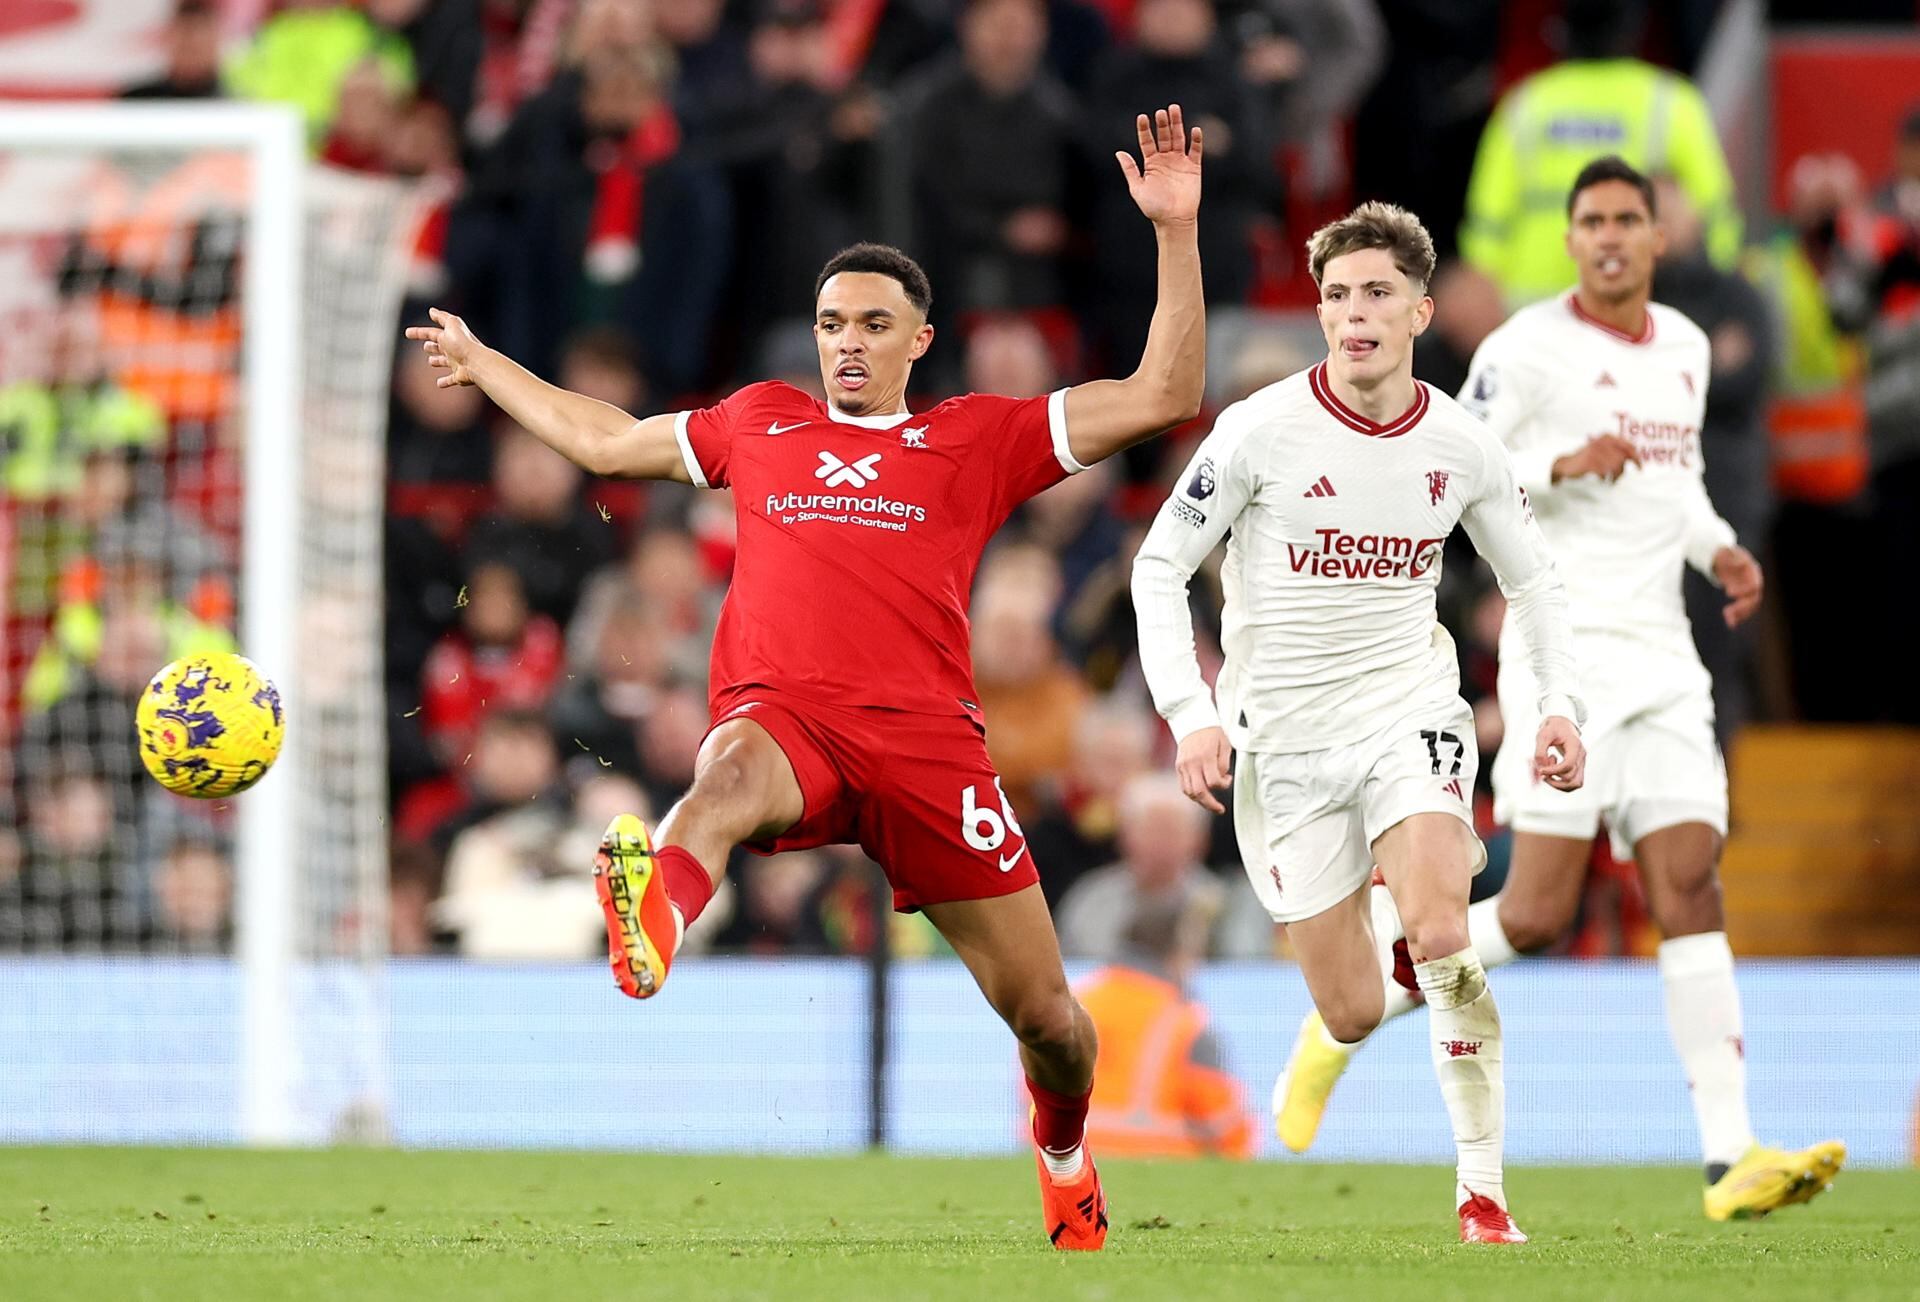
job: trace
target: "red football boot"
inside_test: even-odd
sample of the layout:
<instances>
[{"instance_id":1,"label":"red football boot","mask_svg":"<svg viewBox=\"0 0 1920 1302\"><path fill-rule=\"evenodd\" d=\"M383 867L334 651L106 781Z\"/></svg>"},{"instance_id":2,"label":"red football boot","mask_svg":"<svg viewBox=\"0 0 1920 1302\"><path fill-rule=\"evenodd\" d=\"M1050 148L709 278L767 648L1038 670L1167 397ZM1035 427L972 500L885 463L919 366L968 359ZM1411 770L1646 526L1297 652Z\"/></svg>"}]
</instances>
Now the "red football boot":
<instances>
[{"instance_id":1,"label":"red football boot","mask_svg":"<svg viewBox=\"0 0 1920 1302\"><path fill-rule=\"evenodd\" d=\"M1459 1206L1460 1242L1465 1243L1504 1244L1526 1244L1529 1237L1516 1226L1509 1213L1490 1198L1476 1194Z\"/></svg>"}]
</instances>

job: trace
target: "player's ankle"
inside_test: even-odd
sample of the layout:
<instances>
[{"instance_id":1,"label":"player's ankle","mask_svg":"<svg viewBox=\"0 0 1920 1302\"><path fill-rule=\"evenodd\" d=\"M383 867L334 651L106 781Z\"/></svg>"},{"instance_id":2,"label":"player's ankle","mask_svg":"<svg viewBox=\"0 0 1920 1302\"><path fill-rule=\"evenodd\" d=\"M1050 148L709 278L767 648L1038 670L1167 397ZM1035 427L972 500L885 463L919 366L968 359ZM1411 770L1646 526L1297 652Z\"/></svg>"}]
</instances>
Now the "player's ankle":
<instances>
[{"instance_id":1,"label":"player's ankle","mask_svg":"<svg viewBox=\"0 0 1920 1302\"><path fill-rule=\"evenodd\" d=\"M1085 1146L1084 1141L1063 1152L1040 1146L1039 1151L1042 1162L1053 1179L1062 1181L1074 1179L1080 1175L1085 1165Z\"/></svg>"},{"instance_id":2,"label":"player's ankle","mask_svg":"<svg viewBox=\"0 0 1920 1302\"><path fill-rule=\"evenodd\" d=\"M655 856L663 875L666 894L680 922L677 931L683 933L685 927L696 921L712 897L716 885L703 865L691 852L680 846L668 845L656 849Z\"/></svg>"},{"instance_id":3,"label":"player's ankle","mask_svg":"<svg viewBox=\"0 0 1920 1302\"><path fill-rule=\"evenodd\" d=\"M1486 1197L1504 1210L1508 1207L1502 1179L1483 1176L1463 1177L1456 1180L1456 1206L1466 1203L1476 1196Z\"/></svg>"}]
</instances>

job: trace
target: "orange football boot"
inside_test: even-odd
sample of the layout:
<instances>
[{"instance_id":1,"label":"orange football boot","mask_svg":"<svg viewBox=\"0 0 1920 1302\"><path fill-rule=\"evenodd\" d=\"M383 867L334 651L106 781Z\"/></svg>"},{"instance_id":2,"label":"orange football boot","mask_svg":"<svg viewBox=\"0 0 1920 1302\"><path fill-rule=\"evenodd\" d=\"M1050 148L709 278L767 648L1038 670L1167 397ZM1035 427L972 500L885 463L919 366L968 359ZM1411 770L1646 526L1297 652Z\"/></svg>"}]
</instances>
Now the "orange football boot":
<instances>
[{"instance_id":1,"label":"orange football boot","mask_svg":"<svg viewBox=\"0 0 1920 1302\"><path fill-rule=\"evenodd\" d=\"M633 814L620 814L610 822L594 860L594 884L605 915L611 968L622 993L643 1000L657 993L665 981L678 940L679 928L643 822Z\"/></svg>"},{"instance_id":2,"label":"orange football boot","mask_svg":"<svg viewBox=\"0 0 1920 1302\"><path fill-rule=\"evenodd\" d=\"M1036 1147L1036 1161L1042 1193L1043 1219L1050 1241L1056 1249L1074 1251L1095 1251L1103 1248L1108 1228L1107 1204L1091 1154L1084 1151L1080 1174L1070 1179L1060 1180L1050 1174Z\"/></svg>"}]
</instances>

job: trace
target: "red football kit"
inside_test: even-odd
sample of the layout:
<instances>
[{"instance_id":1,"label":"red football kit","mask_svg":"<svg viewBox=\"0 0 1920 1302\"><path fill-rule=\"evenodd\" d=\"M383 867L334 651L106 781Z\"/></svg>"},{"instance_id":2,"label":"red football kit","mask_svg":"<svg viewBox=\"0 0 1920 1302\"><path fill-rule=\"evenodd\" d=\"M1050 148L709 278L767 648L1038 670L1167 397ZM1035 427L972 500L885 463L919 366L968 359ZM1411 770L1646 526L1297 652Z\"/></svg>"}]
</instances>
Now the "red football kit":
<instances>
[{"instance_id":1,"label":"red football kit","mask_svg":"<svg viewBox=\"0 0 1920 1302\"><path fill-rule=\"evenodd\" d=\"M988 758L970 663L969 595L980 555L991 537L1017 505L1079 469L1066 442L1064 391L1030 400L968 394L920 414L851 417L783 382L746 386L716 406L680 414L675 428L686 467L696 486L733 490L738 533L736 565L713 641L710 696L712 726L744 716L766 729L787 755L806 801L803 817L777 839L748 847L762 853L855 841L886 870L898 908L1009 894L1038 880L1024 836Z\"/></svg>"}]
</instances>

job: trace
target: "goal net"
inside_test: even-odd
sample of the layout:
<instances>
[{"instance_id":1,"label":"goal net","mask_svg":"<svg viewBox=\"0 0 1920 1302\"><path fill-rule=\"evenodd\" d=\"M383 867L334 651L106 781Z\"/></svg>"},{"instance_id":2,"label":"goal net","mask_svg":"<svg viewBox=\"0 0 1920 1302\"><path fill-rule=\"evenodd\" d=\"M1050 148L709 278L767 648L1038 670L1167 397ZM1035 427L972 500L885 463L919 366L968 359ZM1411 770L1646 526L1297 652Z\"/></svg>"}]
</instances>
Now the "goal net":
<instances>
[{"instance_id":1,"label":"goal net","mask_svg":"<svg viewBox=\"0 0 1920 1302\"><path fill-rule=\"evenodd\" d=\"M114 1105L100 1089L207 1090L206 1121L181 1138L298 1142L377 1133L384 1107L381 968L386 946L385 738L380 665L381 559L386 391L416 200L407 185L309 166L295 118L279 109L237 106L88 106L0 109L0 694L0 952L15 970L14 998L69 1021L63 1041L98 1044L99 1063L61 1065L92 1081L75 1099L74 1134ZM253 791L229 801L186 801L147 779L133 746L133 704L149 676L174 656L211 649L239 649L277 681L288 709L287 743L276 769ZM147 1044L121 1018L96 1037L73 1036L70 1018L121 1014L146 965L205 955L210 995L206 1039L192 1046ZM73 999L94 974L92 1007ZM49 1060L20 1045L22 1063Z\"/></svg>"}]
</instances>

